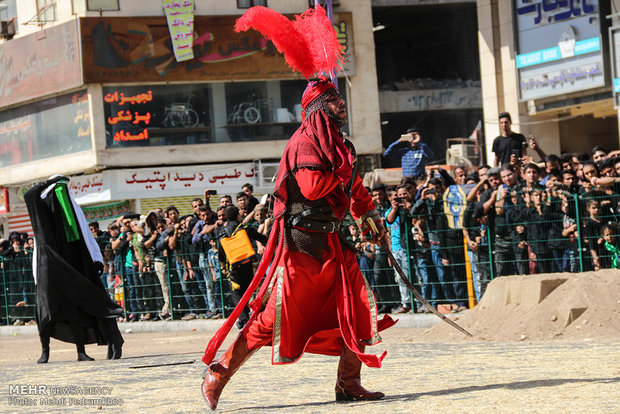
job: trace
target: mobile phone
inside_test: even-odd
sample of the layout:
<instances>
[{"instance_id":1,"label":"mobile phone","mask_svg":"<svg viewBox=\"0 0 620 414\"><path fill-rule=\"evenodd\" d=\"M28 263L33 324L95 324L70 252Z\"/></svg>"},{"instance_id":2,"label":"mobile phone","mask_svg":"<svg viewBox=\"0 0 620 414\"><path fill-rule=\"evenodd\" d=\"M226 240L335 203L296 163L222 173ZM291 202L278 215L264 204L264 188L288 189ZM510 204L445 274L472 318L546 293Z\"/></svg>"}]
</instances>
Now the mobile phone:
<instances>
[{"instance_id":1,"label":"mobile phone","mask_svg":"<svg viewBox=\"0 0 620 414\"><path fill-rule=\"evenodd\" d=\"M217 190L207 190L206 193L208 195L217 195Z\"/></svg>"}]
</instances>

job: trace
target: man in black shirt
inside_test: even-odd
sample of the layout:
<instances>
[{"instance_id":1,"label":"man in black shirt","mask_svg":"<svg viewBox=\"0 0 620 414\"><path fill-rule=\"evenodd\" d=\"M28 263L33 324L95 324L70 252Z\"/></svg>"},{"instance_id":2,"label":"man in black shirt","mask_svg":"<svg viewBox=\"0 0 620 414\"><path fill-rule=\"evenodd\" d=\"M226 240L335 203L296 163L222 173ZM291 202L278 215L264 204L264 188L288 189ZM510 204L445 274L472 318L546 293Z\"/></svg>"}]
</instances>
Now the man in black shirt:
<instances>
[{"instance_id":1,"label":"man in black shirt","mask_svg":"<svg viewBox=\"0 0 620 414\"><path fill-rule=\"evenodd\" d=\"M495 154L494 166L499 166L505 163L511 162L511 155L514 155L518 158L522 158L525 154L527 143L525 138L522 134L511 131L511 118L509 112L503 112L499 114L500 136L496 137L493 142L492 150Z\"/></svg>"}]
</instances>

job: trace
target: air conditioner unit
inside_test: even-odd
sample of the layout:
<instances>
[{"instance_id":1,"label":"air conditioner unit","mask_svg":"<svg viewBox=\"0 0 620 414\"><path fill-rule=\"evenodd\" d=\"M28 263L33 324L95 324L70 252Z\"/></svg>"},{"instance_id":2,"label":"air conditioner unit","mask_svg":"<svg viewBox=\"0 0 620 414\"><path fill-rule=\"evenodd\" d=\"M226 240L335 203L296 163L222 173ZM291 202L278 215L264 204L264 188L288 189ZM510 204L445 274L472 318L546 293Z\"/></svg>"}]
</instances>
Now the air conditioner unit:
<instances>
[{"instance_id":1,"label":"air conditioner unit","mask_svg":"<svg viewBox=\"0 0 620 414\"><path fill-rule=\"evenodd\" d=\"M450 145L446 152L446 163L449 165L465 165L471 167L478 164L479 159L479 155L476 151L476 147L473 143L469 144L454 144Z\"/></svg>"},{"instance_id":2,"label":"air conditioner unit","mask_svg":"<svg viewBox=\"0 0 620 414\"><path fill-rule=\"evenodd\" d=\"M15 18L11 18L9 19L0 21L0 38L8 39L12 39L16 33L16 29Z\"/></svg>"},{"instance_id":3,"label":"air conditioner unit","mask_svg":"<svg viewBox=\"0 0 620 414\"><path fill-rule=\"evenodd\" d=\"M279 163L269 163L259 162L259 183L260 187L273 188L278 171Z\"/></svg>"}]
</instances>

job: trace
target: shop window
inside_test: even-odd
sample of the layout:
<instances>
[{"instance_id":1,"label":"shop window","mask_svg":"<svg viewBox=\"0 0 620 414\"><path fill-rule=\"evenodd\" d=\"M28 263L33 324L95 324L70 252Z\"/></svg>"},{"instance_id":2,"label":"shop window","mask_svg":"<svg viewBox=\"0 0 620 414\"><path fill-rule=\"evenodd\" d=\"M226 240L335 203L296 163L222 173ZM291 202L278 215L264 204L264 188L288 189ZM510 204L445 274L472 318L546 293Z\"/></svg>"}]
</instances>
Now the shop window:
<instances>
[{"instance_id":1,"label":"shop window","mask_svg":"<svg viewBox=\"0 0 620 414\"><path fill-rule=\"evenodd\" d=\"M306 80L287 80L283 81L262 81L198 84L104 87L104 111L106 123L106 144L107 148L198 144L279 140L289 139L301 122L301 97L307 84Z\"/></svg>"},{"instance_id":2,"label":"shop window","mask_svg":"<svg viewBox=\"0 0 620 414\"><path fill-rule=\"evenodd\" d=\"M267 0L237 0L237 8L242 9L247 9L254 6L262 6L267 7Z\"/></svg>"},{"instance_id":3,"label":"shop window","mask_svg":"<svg viewBox=\"0 0 620 414\"><path fill-rule=\"evenodd\" d=\"M288 139L301 123L301 98L308 82L304 80L291 80L289 81L243 82L225 84L226 116L226 122L223 126L231 141L255 141ZM340 91L342 95L346 96L345 90L341 86Z\"/></svg>"},{"instance_id":4,"label":"shop window","mask_svg":"<svg viewBox=\"0 0 620 414\"><path fill-rule=\"evenodd\" d=\"M104 87L104 111L106 123L106 140L108 148L121 147L200 144L212 142L211 102L210 85L206 84L184 85L148 86Z\"/></svg>"},{"instance_id":5,"label":"shop window","mask_svg":"<svg viewBox=\"0 0 620 414\"><path fill-rule=\"evenodd\" d=\"M88 95L86 91L81 91L72 94L64 95L6 111L0 112L0 168L84 151L92 148Z\"/></svg>"},{"instance_id":6,"label":"shop window","mask_svg":"<svg viewBox=\"0 0 620 414\"><path fill-rule=\"evenodd\" d=\"M306 85L306 81L284 81L248 82L227 83L224 88L226 105L225 124L222 125L231 141L258 141L284 139L288 139L298 126L301 121L301 112L300 99Z\"/></svg>"}]
</instances>

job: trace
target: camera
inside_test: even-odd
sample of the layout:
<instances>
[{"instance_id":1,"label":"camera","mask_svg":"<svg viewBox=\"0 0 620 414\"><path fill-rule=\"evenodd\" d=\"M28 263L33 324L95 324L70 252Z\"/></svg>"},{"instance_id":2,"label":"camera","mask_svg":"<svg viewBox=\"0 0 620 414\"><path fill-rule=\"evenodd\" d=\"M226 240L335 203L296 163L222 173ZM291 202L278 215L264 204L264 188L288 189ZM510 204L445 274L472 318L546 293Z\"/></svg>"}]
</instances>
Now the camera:
<instances>
[{"instance_id":1,"label":"camera","mask_svg":"<svg viewBox=\"0 0 620 414\"><path fill-rule=\"evenodd\" d=\"M395 197L394 200L399 203L403 203L404 200L403 197Z\"/></svg>"},{"instance_id":2,"label":"camera","mask_svg":"<svg viewBox=\"0 0 620 414\"><path fill-rule=\"evenodd\" d=\"M426 192L426 194L434 194L436 193L436 189L434 188L430 189L429 188Z\"/></svg>"},{"instance_id":3,"label":"camera","mask_svg":"<svg viewBox=\"0 0 620 414\"><path fill-rule=\"evenodd\" d=\"M208 195L217 195L217 190L207 190L206 193Z\"/></svg>"}]
</instances>

